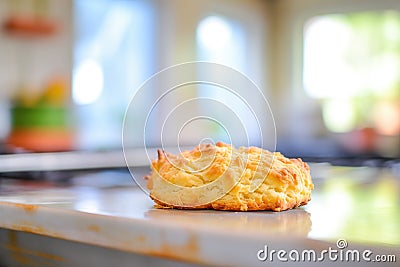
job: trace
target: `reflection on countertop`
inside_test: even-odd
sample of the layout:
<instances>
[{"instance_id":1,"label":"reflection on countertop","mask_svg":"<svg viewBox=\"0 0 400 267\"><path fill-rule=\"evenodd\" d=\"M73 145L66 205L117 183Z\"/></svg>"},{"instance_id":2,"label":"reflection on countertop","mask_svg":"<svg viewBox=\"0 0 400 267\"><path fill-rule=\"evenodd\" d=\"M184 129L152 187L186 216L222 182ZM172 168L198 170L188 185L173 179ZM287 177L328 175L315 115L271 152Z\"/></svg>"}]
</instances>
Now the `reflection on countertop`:
<instances>
[{"instance_id":1,"label":"reflection on countertop","mask_svg":"<svg viewBox=\"0 0 400 267\"><path fill-rule=\"evenodd\" d=\"M145 213L145 217L153 220L168 221L172 223L180 223L191 226L207 231L215 231L217 232L229 230L232 234L240 232L245 233L249 236L271 236L290 235L294 237L306 237L311 229L311 224L310 213L300 208L284 212L233 212L225 211L197 210L193 211L189 210L157 209L150 209Z\"/></svg>"},{"instance_id":2,"label":"reflection on countertop","mask_svg":"<svg viewBox=\"0 0 400 267\"><path fill-rule=\"evenodd\" d=\"M311 215L311 219L313 223L313 228L310 234L310 238L323 238L333 240L340 238L345 238L356 242L367 243L376 243L400 246L400 214L400 177L392 169L384 168L362 167L355 168L347 167L323 167L321 172L317 171L318 166L314 166L316 177L314 181L316 188L312 201L305 208Z\"/></svg>"}]
</instances>

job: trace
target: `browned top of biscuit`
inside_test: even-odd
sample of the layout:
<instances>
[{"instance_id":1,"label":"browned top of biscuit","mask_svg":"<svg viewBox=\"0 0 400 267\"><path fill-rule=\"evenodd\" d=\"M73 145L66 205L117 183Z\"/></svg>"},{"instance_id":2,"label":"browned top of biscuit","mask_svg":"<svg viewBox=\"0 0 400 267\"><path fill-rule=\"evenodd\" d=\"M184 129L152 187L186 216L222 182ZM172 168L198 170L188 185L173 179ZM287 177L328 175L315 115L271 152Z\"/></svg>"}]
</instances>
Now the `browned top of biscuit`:
<instances>
[{"instance_id":1,"label":"browned top of biscuit","mask_svg":"<svg viewBox=\"0 0 400 267\"><path fill-rule=\"evenodd\" d=\"M305 204L309 200L313 186L308 165L300 159L288 159L278 152L272 152L256 147L241 147L236 149L231 145L219 142L214 145L206 144L199 145L190 151L184 151L178 155L174 155L158 150L158 159L152 161L152 172L148 179L148 186L151 196L158 203L165 206L180 207L211 207L221 209L230 209L251 210L263 209L282 210Z\"/></svg>"}]
</instances>

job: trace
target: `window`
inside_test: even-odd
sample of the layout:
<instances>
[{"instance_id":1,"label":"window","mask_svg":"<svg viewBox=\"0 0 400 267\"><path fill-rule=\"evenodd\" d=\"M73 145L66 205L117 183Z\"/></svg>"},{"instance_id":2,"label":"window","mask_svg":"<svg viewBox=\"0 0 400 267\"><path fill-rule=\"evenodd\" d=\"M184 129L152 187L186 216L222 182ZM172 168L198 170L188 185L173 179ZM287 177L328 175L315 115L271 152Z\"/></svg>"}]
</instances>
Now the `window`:
<instances>
[{"instance_id":1,"label":"window","mask_svg":"<svg viewBox=\"0 0 400 267\"><path fill-rule=\"evenodd\" d=\"M75 1L76 34L74 63L73 96L78 117L79 136L82 144L87 147L119 145L121 141L122 122L125 110L136 89L140 89L142 83L163 69L180 63L198 61L210 61L230 66L242 72L253 80L263 91L267 74L265 70L264 52L266 48L264 24L264 2L256 1L250 5L247 1L239 1L227 9L227 3L210 1L141 1L120 1L102 0L100 1ZM242 117L247 116L246 111L242 111L237 99L225 91L208 89L202 90L195 86L187 86L186 90L180 88L170 94L157 104L157 108L149 119L152 130L146 131L146 146L160 146L160 133L166 144L175 145L178 138L188 145L198 144L203 138L228 141L226 132L217 122L199 120L185 121L187 117L204 114L204 109L186 101L197 96L205 96L222 99L237 108ZM145 91L142 104L155 103L161 90L168 86L173 77L165 76L158 86ZM140 137L143 131L135 125L128 126L129 145L133 147L143 147ZM167 115L171 111L175 111L166 121L173 127L162 132L165 122L162 115ZM250 139L258 137L259 131L258 127L250 126ZM260 111L258 98L253 96L254 104L251 108ZM220 113L223 111L207 106L209 111ZM269 127L271 122L263 117L259 120L264 120ZM175 110L175 107L185 108L185 111ZM234 126L233 118L228 123ZM136 114L143 117L148 114ZM275 140L264 136L268 140Z\"/></svg>"},{"instance_id":2,"label":"window","mask_svg":"<svg viewBox=\"0 0 400 267\"><path fill-rule=\"evenodd\" d=\"M212 15L204 18L199 22L196 33L196 37L198 60L214 62L226 65L241 71L247 70L245 60L246 43L244 30L239 23L218 15Z\"/></svg>"},{"instance_id":3,"label":"window","mask_svg":"<svg viewBox=\"0 0 400 267\"><path fill-rule=\"evenodd\" d=\"M310 97L319 100L322 106L323 119L327 129L333 132L347 132L361 128L373 128L378 134L393 136L400 134L400 19L400 12L391 10L327 15L312 18L305 24L304 33L304 52L303 81L306 92Z\"/></svg>"},{"instance_id":4,"label":"window","mask_svg":"<svg viewBox=\"0 0 400 267\"><path fill-rule=\"evenodd\" d=\"M75 25L75 32L73 82L72 94L77 117L78 136L81 148L118 147L121 143L121 126L125 111L131 97L143 81L153 74L154 70L153 46L154 30L154 14L151 4L145 1L116 1L102 0L100 1L74 1Z\"/></svg>"},{"instance_id":5,"label":"window","mask_svg":"<svg viewBox=\"0 0 400 267\"><path fill-rule=\"evenodd\" d=\"M212 85L198 85L197 97L211 99L207 105L199 107L200 114L207 114L215 120L210 120L201 127L197 127L206 131L208 137L214 140L219 140L237 145L262 145L267 146L271 149L274 149L274 133L263 129L274 129L271 113L269 114L267 103L258 98L260 95L255 86L251 86L243 84L243 86L238 86L235 88L224 88ZM212 14L204 17L199 21L196 31L197 59L201 61L213 62L227 66L236 70L247 76L251 79L258 78L256 73L251 70L254 65L248 52L250 50L249 39L250 32L249 28L254 22L232 18L217 14ZM261 50L254 49L258 57L261 57ZM268 124L267 127L260 127L260 124ZM260 87L260 91L265 93L264 88ZM211 77L216 73L208 73ZM203 72L212 71L202 69ZM257 86L263 86L263 84L257 84ZM267 145L264 141L268 140Z\"/></svg>"}]
</instances>

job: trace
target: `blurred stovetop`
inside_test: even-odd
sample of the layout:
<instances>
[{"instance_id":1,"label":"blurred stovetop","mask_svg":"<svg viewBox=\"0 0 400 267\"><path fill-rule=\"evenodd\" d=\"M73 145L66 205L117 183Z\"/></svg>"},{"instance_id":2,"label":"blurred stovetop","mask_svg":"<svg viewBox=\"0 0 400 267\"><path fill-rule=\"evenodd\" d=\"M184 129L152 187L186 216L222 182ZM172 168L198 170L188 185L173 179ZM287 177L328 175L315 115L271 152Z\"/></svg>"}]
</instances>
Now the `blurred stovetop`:
<instances>
[{"instance_id":1,"label":"blurred stovetop","mask_svg":"<svg viewBox=\"0 0 400 267\"><path fill-rule=\"evenodd\" d=\"M60 182L66 182L71 178L84 174L106 170L115 170L128 173L127 163L125 157L135 158L134 162L130 162L130 166L148 168L151 159L156 157L157 153L157 148L151 148L147 150L137 148L125 149L124 152L122 148L99 150L88 150L42 153L29 153L21 150L12 152L0 145L0 178L18 178L28 180L48 180ZM327 143L320 144L319 146L291 146L288 144L278 143L277 150L288 157L295 158L301 157L305 162L312 163L322 163L334 166L369 167L386 168L392 170L396 175L400 175L400 158L386 157L375 154L351 154Z\"/></svg>"}]
</instances>

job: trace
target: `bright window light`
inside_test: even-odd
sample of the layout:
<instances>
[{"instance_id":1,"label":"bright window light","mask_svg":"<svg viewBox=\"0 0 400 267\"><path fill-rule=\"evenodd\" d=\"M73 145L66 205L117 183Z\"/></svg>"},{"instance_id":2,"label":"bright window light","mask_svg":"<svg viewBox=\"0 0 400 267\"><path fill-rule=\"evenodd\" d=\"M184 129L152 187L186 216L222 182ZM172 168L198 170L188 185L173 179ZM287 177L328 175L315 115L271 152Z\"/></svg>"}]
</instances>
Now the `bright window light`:
<instances>
[{"instance_id":1,"label":"bright window light","mask_svg":"<svg viewBox=\"0 0 400 267\"><path fill-rule=\"evenodd\" d=\"M352 130L354 126L355 119L355 115L353 109L352 104L350 101L343 99L333 99L331 100L327 100L323 107L323 118L325 122L327 127L332 131L337 132L347 132Z\"/></svg>"},{"instance_id":2,"label":"bright window light","mask_svg":"<svg viewBox=\"0 0 400 267\"><path fill-rule=\"evenodd\" d=\"M350 29L343 22L332 19L329 17L318 17L311 21L306 29L304 38L304 69L303 73L304 85L306 91L312 98L321 98L339 96L348 96L354 94L355 89L357 89L355 77L350 68L343 59L345 50L350 41Z\"/></svg>"},{"instance_id":3,"label":"bright window light","mask_svg":"<svg viewBox=\"0 0 400 267\"><path fill-rule=\"evenodd\" d=\"M247 28L249 25L244 22L231 17L217 15L208 16L199 21L196 31L197 59L201 61L213 62L225 65L236 69L246 74L252 73L250 66L248 49L249 43ZM251 117L249 110L237 96L223 89L214 86L202 85L197 87L197 93L199 97L209 98L220 101L221 105L225 105L233 110L231 114L236 113L238 117L243 118ZM259 136L259 132L255 120L250 119L244 121L248 136L252 140L258 140ZM216 127L214 123L213 125L204 125L206 130L209 133L223 140L226 138L226 133L222 127ZM224 119L224 126L228 128L237 123L234 117L227 114ZM203 112L208 112L211 106L203 106L198 108ZM246 88L237 88L244 91L237 91L241 95L246 95ZM263 107L260 100L260 106L254 105L251 107L256 110ZM198 70L203 72L208 70Z\"/></svg>"},{"instance_id":4,"label":"bright window light","mask_svg":"<svg viewBox=\"0 0 400 267\"><path fill-rule=\"evenodd\" d=\"M94 103L100 96L102 92L103 88L103 72L100 64L92 59L87 59L78 65L74 74L73 79L73 99L76 104L80 104L82 105Z\"/></svg>"},{"instance_id":5,"label":"bright window light","mask_svg":"<svg viewBox=\"0 0 400 267\"><path fill-rule=\"evenodd\" d=\"M197 34L197 39L207 48L211 50L221 49L227 45L231 38L232 34L230 25L223 19L217 16L210 16L201 21L198 27Z\"/></svg>"},{"instance_id":6,"label":"bright window light","mask_svg":"<svg viewBox=\"0 0 400 267\"><path fill-rule=\"evenodd\" d=\"M340 14L331 14L312 18L304 26L304 44L303 85L306 93L312 98L316 99L321 102L325 126L332 132L347 132L359 128L372 127L380 133L386 135L397 135L399 131L395 123L391 123L386 119L395 120L399 117L393 115L397 113L392 107L385 104L388 100L391 103L399 103L400 99L399 83L400 79L400 12L393 10ZM380 118L372 120L373 116Z\"/></svg>"}]
</instances>

